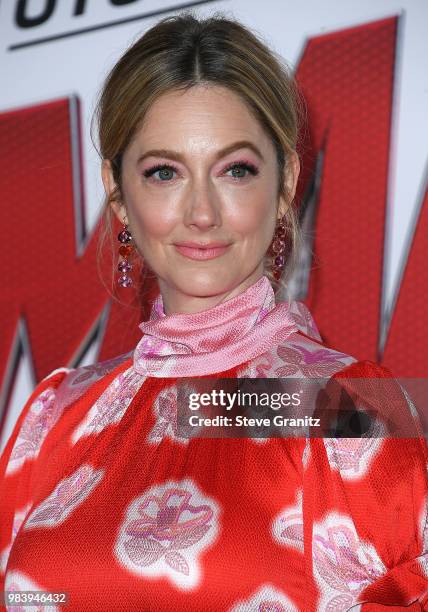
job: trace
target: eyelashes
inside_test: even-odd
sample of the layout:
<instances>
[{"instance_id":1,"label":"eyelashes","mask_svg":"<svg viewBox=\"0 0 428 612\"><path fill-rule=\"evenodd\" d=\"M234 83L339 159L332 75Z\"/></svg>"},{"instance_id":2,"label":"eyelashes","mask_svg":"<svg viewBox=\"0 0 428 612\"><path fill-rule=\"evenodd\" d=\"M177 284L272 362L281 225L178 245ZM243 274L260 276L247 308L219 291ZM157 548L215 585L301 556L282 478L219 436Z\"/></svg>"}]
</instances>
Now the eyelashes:
<instances>
[{"instance_id":1,"label":"eyelashes","mask_svg":"<svg viewBox=\"0 0 428 612\"><path fill-rule=\"evenodd\" d=\"M259 174L259 170L252 163L244 161L238 161L230 164L224 169L224 173L236 168L243 169L247 170L250 174L250 175L255 176ZM157 164L143 172L143 177L148 178L157 172L165 169L177 172L178 174L178 168L171 164L165 164ZM235 180L239 181L247 178L248 175L246 176L231 177ZM171 182L168 180L157 180L154 182Z\"/></svg>"},{"instance_id":2,"label":"eyelashes","mask_svg":"<svg viewBox=\"0 0 428 612\"><path fill-rule=\"evenodd\" d=\"M148 169L143 172L143 177L148 178L160 170L164 170L165 169L173 171L178 172L178 169L174 166L170 164L156 164L156 165ZM170 182L168 181L156 181L159 182Z\"/></svg>"}]
</instances>

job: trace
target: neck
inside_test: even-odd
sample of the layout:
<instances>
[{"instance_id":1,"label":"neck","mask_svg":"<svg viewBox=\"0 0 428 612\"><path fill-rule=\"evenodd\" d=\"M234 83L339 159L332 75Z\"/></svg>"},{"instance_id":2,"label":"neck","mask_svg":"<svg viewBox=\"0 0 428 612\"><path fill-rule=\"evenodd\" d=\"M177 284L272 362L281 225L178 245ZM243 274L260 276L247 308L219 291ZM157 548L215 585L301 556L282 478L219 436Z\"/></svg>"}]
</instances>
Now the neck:
<instances>
[{"instance_id":1,"label":"neck","mask_svg":"<svg viewBox=\"0 0 428 612\"><path fill-rule=\"evenodd\" d=\"M159 290L162 297L164 312L167 315L173 314L194 313L202 312L236 296L243 292L261 278L264 272L259 268L237 285L230 287L217 289L216 282L210 283L204 288L197 287L197 295L190 293L192 287L190 286L188 292L172 286L161 279L158 279ZM218 279L218 285L220 288L221 279Z\"/></svg>"},{"instance_id":2,"label":"neck","mask_svg":"<svg viewBox=\"0 0 428 612\"><path fill-rule=\"evenodd\" d=\"M137 372L146 376L168 377L175 376L197 376L223 372L262 354L297 330L297 326L290 312L288 304L276 304L273 290L267 277L262 275L256 282L236 295L203 311L165 314L161 294L157 297L153 305L149 321L145 321L138 326L144 334L134 352L134 367Z\"/></svg>"}]
</instances>

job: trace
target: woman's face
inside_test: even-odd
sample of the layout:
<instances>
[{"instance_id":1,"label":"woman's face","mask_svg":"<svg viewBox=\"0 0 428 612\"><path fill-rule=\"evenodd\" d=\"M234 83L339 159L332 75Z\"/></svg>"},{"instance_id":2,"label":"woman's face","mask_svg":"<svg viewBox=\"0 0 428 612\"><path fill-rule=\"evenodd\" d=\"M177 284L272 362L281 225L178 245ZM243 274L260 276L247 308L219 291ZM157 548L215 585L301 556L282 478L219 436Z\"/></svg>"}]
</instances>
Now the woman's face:
<instances>
[{"instance_id":1,"label":"woman's face","mask_svg":"<svg viewBox=\"0 0 428 612\"><path fill-rule=\"evenodd\" d=\"M260 278L263 273L263 258L271 242L277 219L284 213L286 203L277 199L278 170L274 146L259 124L236 94L223 87L199 85L185 92L171 92L160 97L151 107L142 126L124 153L122 160L122 202L112 202L113 209L121 222L127 218L135 246L145 262L157 276L166 314L177 312L197 312L209 308L240 293ZM293 156L289 161L291 171L286 180L286 187L293 196L299 170L298 156ZM102 174L107 194L115 187L109 162L104 160ZM197 250L180 245L191 242L197 245L224 245L222 250Z\"/></svg>"}]
</instances>

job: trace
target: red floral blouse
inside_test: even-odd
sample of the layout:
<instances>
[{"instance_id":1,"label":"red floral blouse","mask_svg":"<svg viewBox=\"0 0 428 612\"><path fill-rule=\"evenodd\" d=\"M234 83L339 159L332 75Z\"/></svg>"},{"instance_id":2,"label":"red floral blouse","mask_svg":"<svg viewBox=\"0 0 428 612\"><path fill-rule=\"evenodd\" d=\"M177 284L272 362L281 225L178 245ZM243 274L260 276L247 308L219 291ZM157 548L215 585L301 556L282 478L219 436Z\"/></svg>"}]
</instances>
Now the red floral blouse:
<instances>
[{"instance_id":1,"label":"red floral blouse","mask_svg":"<svg viewBox=\"0 0 428 612\"><path fill-rule=\"evenodd\" d=\"M150 320L139 325L144 335L133 352L92 366L57 369L39 383L24 406L0 460L0 589L17 597L7 610L27 610L23 592L47 592L46 599L28 610L61 610L61 593L67 593L67 611L164 610L250 612L428 610L428 450L418 417L397 383L394 387L413 425L413 434L405 438L337 438L307 437L279 438L183 437L177 427L177 387L182 377L283 378L326 378L352 385L352 379L392 378L389 371L371 362L361 362L324 345L308 309L300 302L276 304L268 279L263 277L243 293L202 313L164 315L161 296L154 303Z\"/></svg>"}]
</instances>

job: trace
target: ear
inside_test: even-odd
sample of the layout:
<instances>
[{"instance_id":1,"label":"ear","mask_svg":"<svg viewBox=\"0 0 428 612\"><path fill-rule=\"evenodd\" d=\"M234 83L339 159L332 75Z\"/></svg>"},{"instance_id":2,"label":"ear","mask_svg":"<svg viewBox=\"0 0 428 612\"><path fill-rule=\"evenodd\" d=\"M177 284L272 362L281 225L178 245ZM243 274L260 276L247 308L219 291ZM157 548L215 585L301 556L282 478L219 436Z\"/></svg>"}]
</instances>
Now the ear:
<instances>
[{"instance_id":1,"label":"ear","mask_svg":"<svg viewBox=\"0 0 428 612\"><path fill-rule=\"evenodd\" d=\"M287 154L286 161L284 184L286 193L288 194L288 201L286 201L281 197L278 211L280 219L284 215L288 207L295 195L300 169L300 162L297 153L293 151Z\"/></svg>"},{"instance_id":2,"label":"ear","mask_svg":"<svg viewBox=\"0 0 428 612\"><path fill-rule=\"evenodd\" d=\"M117 189L117 185L114 180L113 175L111 164L110 160L104 159L102 162L101 173L105 192L107 197L110 198L112 193ZM121 223L124 223L124 219L126 218L126 209L120 200L111 200L110 204L115 214Z\"/></svg>"}]
</instances>

